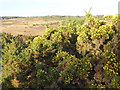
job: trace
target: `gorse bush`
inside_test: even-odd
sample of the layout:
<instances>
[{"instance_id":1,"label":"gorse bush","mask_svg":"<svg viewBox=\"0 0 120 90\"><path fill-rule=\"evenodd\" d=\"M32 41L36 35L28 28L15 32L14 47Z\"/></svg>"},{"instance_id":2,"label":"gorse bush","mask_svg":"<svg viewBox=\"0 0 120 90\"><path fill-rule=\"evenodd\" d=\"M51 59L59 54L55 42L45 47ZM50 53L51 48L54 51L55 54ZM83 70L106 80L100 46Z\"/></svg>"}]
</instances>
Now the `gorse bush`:
<instances>
[{"instance_id":1,"label":"gorse bush","mask_svg":"<svg viewBox=\"0 0 120 90\"><path fill-rule=\"evenodd\" d=\"M45 32L42 36L25 36L21 35L15 36L5 33L2 34L2 63L3 67L2 82L2 87L5 88L30 88L28 89L37 88L92 88L120 88L120 33L120 29L118 26L120 22L120 19L118 15L114 16L108 15L110 16L104 16L102 21L97 18L93 17L91 13L86 13L86 19L82 17L81 21L76 19L71 20L65 22L56 28L50 28L48 25Z\"/></svg>"}]
</instances>

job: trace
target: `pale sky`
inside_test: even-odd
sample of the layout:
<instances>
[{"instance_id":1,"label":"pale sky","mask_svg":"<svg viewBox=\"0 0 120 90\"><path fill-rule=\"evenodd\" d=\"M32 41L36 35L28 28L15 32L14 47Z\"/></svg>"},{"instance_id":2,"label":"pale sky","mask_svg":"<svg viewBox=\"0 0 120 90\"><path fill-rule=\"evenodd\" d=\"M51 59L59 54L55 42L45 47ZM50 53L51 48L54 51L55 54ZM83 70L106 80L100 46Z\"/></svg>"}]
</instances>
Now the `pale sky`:
<instances>
[{"instance_id":1,"label":"pale sky","mask_svg":"<svg viewBox=\"0 0 120 90\"><path fill-rule=\"evenodd\" d=\"M90 12L94 15L106 15L110 14L114 15L118 13L118 3L120 0L0 0L0 16L39 16L56 15L63 15L80 16L84 16L85 14L85 10L88 11L92 6L92 11Z\"/></svg>"}]
</instances>

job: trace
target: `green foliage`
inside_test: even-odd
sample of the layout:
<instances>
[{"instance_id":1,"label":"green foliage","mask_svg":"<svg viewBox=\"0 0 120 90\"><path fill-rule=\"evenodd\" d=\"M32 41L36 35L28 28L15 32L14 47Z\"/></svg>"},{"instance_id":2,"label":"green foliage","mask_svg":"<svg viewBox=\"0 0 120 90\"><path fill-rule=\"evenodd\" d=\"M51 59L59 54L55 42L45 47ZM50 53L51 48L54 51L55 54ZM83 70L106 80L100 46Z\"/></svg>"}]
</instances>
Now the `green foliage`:
<instances>
[{"instance_id":1,"label":"green foliage","mask_svg":"<svg viewBox=\"0 0 120 90\"><path fill-rule=\"evenodd\" d=\"M106 15L102 17L106 20L111 19L114 17L111 15Z\"/></svg>"},{"instance_id":2,"label":"green foliage","mask_svg":"<svg viewBox=\"0 0 120 90\"><path fill-rule=\"evenodd\" d=\"M104 20L102 21L97 18L92 16L91 12L86 13L86 18L72 18L68 21L64 22L56 28L50 28L48 24L45 33L41 36L21 36L23 35L14 36L6 33L2 33L2 59L1 59L3 67L2 82L3 86L8 88L12 87L23 88L30 88L28 89L37 88L67 88L65 87L74 88L120 88L120 54L119 56L120 50L120 37L119 26L118 28L120 18L118 16L109 17L109 23Z\"/></svg>"},{"instance_id":3,"label":"green foliage","mask_svg":"<svg viewBox=\"0 0 120 90\"><path fill-rule=\"evenodd\" d=\"M61 78L65 81L62 81L66 84L77 84L81 83L76 80L78 80L83 79L88 77L89 71L90 69L91 71L92 64L91 66L90 60L89 58L85 58L81 59L81 60L72 55L70 55L66 52L60 52L56 53L56 55L53 59L53 63L54 63L58 66L60 73L59 73Z\"/></svg>"}]
</instances>

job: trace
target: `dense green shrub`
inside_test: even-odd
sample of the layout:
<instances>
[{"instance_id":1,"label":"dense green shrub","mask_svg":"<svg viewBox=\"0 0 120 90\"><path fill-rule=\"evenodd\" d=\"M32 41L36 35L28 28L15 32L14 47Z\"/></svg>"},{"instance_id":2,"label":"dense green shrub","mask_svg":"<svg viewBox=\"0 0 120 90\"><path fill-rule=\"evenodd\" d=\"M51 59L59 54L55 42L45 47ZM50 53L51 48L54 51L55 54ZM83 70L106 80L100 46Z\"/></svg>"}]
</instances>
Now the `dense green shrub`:
<instances>
[{"instance_id":1,"label":"dense green shrub","mask_svg":"<svg viewBox=\"0 0 120 90\"><path fill-rule=\"evenodd\" d=\"M93 17L91 13L87 13L86 18L81 19L81 21L80 21L76 19L70 20L65 22L56 28L50 28L48 25L45 32L42 36L25 36L21 35L15 36L5 33L2 34L2 59L1 59L3 67L2 81L3 87L10 88L10 87L25 88L66 88L66 87L73 88L120 88L120 33L120 29L118 26L120 22L119 21L119 16L112 16L108 17L104 16L103 20L102 21L97 18ZM107 18L107 23L104 19L105 18Z\"/></svg>"}]
</instances>

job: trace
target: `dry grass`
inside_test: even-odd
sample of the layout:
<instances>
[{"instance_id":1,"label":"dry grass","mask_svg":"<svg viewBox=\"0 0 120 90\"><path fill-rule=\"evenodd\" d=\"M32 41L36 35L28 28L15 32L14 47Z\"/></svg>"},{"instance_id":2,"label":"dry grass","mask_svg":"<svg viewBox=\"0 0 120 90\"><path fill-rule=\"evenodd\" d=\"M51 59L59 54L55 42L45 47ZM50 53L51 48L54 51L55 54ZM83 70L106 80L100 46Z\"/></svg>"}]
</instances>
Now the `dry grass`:
<instances>
[{"instance_id":1,"label":"dry grass","mask_svg":"<svg viewBox=\"0 0 120 90\"><path fill-rule=\"evenodd\" d=\"M47 19L37 18L18 18L16 19L8 19L0 20L1 24L0 25L0 34L2 32L11 33L13 35L23 34L26 35L42 35L44 33L45 27L44 25L46 24L57 23L61 22L62 20ZM53 27L57 27L58 23L57 25L55 24L51 25Z\"/></svg>"}]
</instances>

